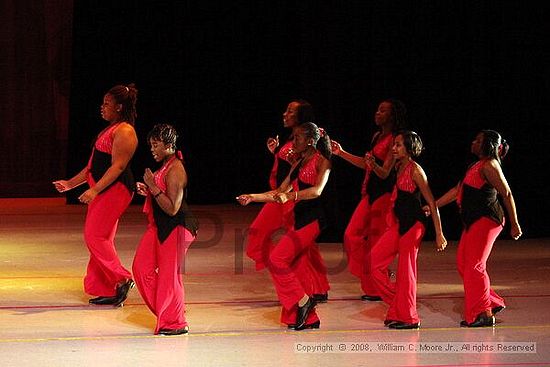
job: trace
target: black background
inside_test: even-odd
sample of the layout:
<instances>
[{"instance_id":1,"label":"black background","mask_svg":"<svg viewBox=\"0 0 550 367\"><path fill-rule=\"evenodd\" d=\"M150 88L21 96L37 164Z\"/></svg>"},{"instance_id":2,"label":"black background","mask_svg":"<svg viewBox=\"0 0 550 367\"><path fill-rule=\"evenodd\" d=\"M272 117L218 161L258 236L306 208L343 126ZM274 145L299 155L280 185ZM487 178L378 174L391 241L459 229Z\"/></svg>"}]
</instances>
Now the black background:
<instances>
[{"instance_id":1,"label":"black background","mask_svg":"<svg viewBox=\"0 0 550 367\"><path fill-rule=\"evenodd\" d=\"M106 126L98 114L103 95L114 84L135 82L139 90L136 128L141 142L131 167L139 178L145 167L155 167L144 137L155 123L174 123L181 135L179 145L185 156L189 178L189 204L233 203L237 193L267 191L271 158L264 145L267 136L288 136L282 129L282 114L292 99L303 98L314 104L317 122L348 151L362 156L375 130L373 115L382 98L399 98L407 104L410 126L422 136L426 150L418 160L424 168L436 198L458 182L473 157L469 153L470 143L479 129L491 128L499 131L512 147L502 166L516 199L520 222L527 237L548 236L546 209L549 203L546 187L548 124L548 6L527 2L475 1L422 1L406 2L384 1L128 1L100 2L87 0L74 2L71 102L67 172L72 176L87 162L93 137ZM363 172L335 156L329 190L336 220L326 238L337 242L358 200ZM441 210L447 237L458 238L460 227L454 204Z\"/></svg>"}]
</instances>

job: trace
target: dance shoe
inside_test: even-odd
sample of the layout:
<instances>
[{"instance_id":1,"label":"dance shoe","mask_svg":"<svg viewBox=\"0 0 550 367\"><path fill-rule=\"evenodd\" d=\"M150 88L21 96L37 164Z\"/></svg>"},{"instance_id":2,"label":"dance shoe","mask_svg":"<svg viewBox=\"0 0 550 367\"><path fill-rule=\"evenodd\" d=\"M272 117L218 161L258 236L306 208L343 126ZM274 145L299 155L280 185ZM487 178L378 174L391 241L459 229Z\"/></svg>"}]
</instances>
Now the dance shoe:
<instances>
[{"instance_id":1,"label":"dance shoe","mask_svg":"<svg viewBox=\"0 0 550 367\"><path fill-rule=\"evenodd\" d=\"M100 297L93 298L89 300L90 305L91 304L98 305L113 305L117 302L118 298L115 296L98 296Z\"/></svg>"},{"instance_id":2,"label":"dance shoe","mask_svg":"<svg viewBox=\"0 0 550 367\"><path fill-rule=\"evenodd\" d=\"M126 281L117 285L116 290L116 301L114 304L115 307L120 307L124 304L123 303L127 298L129 290L135 286L135 282L131 279L127 279Z\"/></svg>"},{"instance_id":3,"label":"dance shoe","mask_svg":"<svg viewBox=\"0 0 550 367\"><path fill-rule=\"evenodd\" d=\"M391 324L398 322L397 320L385 319L384 322L384 326L389 326Z\"/></svg>"},{"instance_id":4,"label":"dance shoe","mask_svg":"<svg viewBox=\"0 0 550 367\"><path fill-rule=\"evenodd\" d=\"M472 323L468 323L464 320L460 322L460 326L463 327L485 327L494 326L496 322L494 315L488 316L484 313L480 313L477 317Z\"/></svg>"},{"instance_id":5,"label":"dance shoe","mask_svg":"<svg viewBox=\"0 0 550 367\"><path fill-rule=\"evenodd\" d=\"M328 300L328 293L323 293L325 294L313 294L312 296L314 300L318 303L326 303Z\"/></svg>"},{"instance_id":6,"label":"dance shoe","mask_svg":"<svg viewBox=\"0 0 550 367\"><path fill-rule=\"evenodd\" d=\"M420 322L416 323L407 323L398 321L394 321L393 323L388 324L388 327L392 329L397 329L401 330L408 329L419 329L420 327Z\"/></svg>"},{"instance_id":7,"label":"dance shoe","mask_svg":"<svg viewBox=\"0 0 550 367\"><path fill-rule=\"evenodd\" d=\"M185 327L177 329L160 329L158 332L159 335L171 336L178 335L186 334L189 332L189 328L190 327L186 326Z\"/></svg>"},{"instance_id":8,"label":"dance shoe","mask_svg":"<svg viewBox=\"0 0 550 367\"><path fill-rule=\"evenodd\" d=\"M299 305L297 308L297 314L296 321L295 330L301 330L304 326L306 322L307 318L310 313L314 308L316 306L316 302L312 297L308 297L307 301L304 305L300 307Z\"/></svg>"},{"instance_id":9,"label":"dance shoe","mask_svg":"<svg viewBox=\"0 0 550 367\"><path fill-rule=\"evenodd\" d=\"M320 320L317 320L317 321L310 324L306 324L304 325L300 328L294 327L293 329L297 331L301 330L310 329L319 329L320 325Z\"/></svg>"},{"instance_id":10,"label":"dance shoe","mask_svg":"<svg viewBox=\"0 0 550 367\"><path fill-rule=\"evenodd\" d=\"M361 296L361 300L366 301L380 301L383 299L379 296L373 296L365 294Z\"/></svg>"},{"instance_id":11,"label":"dance shoe","mask_svg":"<svg viewBox=\"0 0 550 367\"><path fill-rule=\"evenodd\" d=\"M502 311L507 307L503 305L501 306L497 306L492 308L491 310L493 315L494 315Z\"/></svg>"}]
</instances>

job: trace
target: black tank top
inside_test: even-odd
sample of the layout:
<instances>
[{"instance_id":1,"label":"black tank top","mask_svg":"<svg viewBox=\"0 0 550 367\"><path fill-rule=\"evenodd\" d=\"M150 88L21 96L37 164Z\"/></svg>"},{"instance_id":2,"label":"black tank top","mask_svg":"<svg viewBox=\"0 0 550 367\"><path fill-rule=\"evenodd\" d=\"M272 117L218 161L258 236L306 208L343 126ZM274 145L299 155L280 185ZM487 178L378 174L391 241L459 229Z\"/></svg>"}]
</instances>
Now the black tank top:
<instances>
[{"instance_id":1,"label":"black tank top","mask_svg":"<svg viewBox=\"0 0 550 367\"><path fill-rule=\"evenodd\" d=\"M406 233L418 220L425 225L426 217L421 207L420 191L417 187L413 193L397 189L397 197L394 203L393 209L399 223L399 234L402 235Z\"/></svg>"},{"instance_id":2,"label":"black tank top","mask_svg":"<svg viewBox=\"0 0 550 367\"><path fill-rule=\"evenodd\" d=\"M465 229L469 229L469 227L481 217L486 217L494 221L499 224L502 224L504 219L504 211L497 197L497 192L495 188L486 183L479 190L466 184L462 184L462 200L460 208L460 213Z\"/></svg>"},{"instance_id":3,"label":"black tank top","mask_svg":"<svg viewBox=\"0 0 550 367\"><path fill-rule=\"evenodd\" d=\"M91 164L90 172L95 182L99 181L112 164L112 155L107 153L102 152L94 148ZM134 177L130 168L130 164L129 162L125 169L117 178L114 182L110 184L107 188L114 184L116 182L121 182L127 187L130 192L134 192L136 188L135 181Z\"/></svg>"},{"instance_id":4,"label":"black tank top","mask_svg":"<svg viewBox=\"0 0 550 367\"><path fill-rule=\"evenodd\" d=\"M198 220L189 209L184 197L179 210L173 217L164 212L156 201L157 200L152 199L153 215L157 229L157 235L160 242L163 243L177 226L180 225L188 229L195 237L198 229Z\"/></svg>"}]
</instances>

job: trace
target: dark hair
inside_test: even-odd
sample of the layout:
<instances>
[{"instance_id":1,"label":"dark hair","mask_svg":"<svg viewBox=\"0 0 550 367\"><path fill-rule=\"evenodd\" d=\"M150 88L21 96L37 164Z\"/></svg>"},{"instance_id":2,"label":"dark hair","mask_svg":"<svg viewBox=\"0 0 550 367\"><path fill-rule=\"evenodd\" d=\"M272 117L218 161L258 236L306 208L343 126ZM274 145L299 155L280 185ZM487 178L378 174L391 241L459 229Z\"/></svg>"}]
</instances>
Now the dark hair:
<instances>
[{"instance_id":1,"label":"dark hair","mask_svg":"<svg viewBox=\"0 0 550 367\"><path fill-rule=\"evenodd\" d=\"M501 161L506 155L509 149L509 146L505 139L504 140L497 131L485 129L480 131L483 135L483 140L481 148L481 152L484 156L495 159L500 163Z\"/></svg>"},{"instance_id":2,"label":"dark hair","mask_svg":"<svg viewBox=\"0 0 550 367\"><path fill-rule=\"evenodd\" d=\"M298 125L302 125L303 123L310 122L314 122L315 118L313 108L311 104L308 101L301 99L291 101L298 103L297 112L297 119Z\"/></svg>"},{"instance_id":3,"label":"dark hair","mask_svg":"<svg viewBox=\"0 0 550 367\"><path fill-rule=\"evenodd\" d=\"M172 125L166 124L156 124L148 134L147 140L149 144L151 139L155 140L160 141L166 145L171 144L174 150L177 150L176 141L178 137L178 133Z\"/></svg>"},{"instance_id":4,"label":"dark hair","mask_svg":"<svg viewBox=\"0 0 550 367\"><path fill-rule=\"evenodd\" d=\"M408 130L400 130L394 135L396 136L401 135L403 138L403 142L408 154L412 157L418 157L422 152L424 148L422 141L420 137L416 132Z\"/></svg>"},{"instance_id":5,"label":"dark hair","mask_svg":"<svg viewBox=\"0 0 550 367\"><path fill-rule=\"evenodd\" d=\"M126 85L117 85L111 88L107 93L112 96L117 104L121 104L122 106L120 113L123 119L132 125L134 125L137 115L136 109L137 95L138 91L134 83Z\"/></svg>"},{"instance_id":6,"label":"dark hair","mask_svg":"<svg viewBox=\"0 0 550 367\"><path fill-rule=\"evenodd\" d=\"M332 152L330 144L330 139L327 133L323 129L318 127L315 123L311 122L307 122L299 126L300 130L301 128L305 134L306 138L313 138L313 146L326 158L330 160L332 155Z\"/></svg>"},{"instance_id":7,"label":"dark hair","mask_svg":"<svg viewBox=\"0 0 550 367\"><path fill-rule=\"evenodd\" d=\"M393 119L393 123L392 130L394 133L401 130L405 129L407 126L407 110L405 105L401 100L389 98L381 102L387 102L391 104L391 114Z\"/></svg>"}]
</instances>

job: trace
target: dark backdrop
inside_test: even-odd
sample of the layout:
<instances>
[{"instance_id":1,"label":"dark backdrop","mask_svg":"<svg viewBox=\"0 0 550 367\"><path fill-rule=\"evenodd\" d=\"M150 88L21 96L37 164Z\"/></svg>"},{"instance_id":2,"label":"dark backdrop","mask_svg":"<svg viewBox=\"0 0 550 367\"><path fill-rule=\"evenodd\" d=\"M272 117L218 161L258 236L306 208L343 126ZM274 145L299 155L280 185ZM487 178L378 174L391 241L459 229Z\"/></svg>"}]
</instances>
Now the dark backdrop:
<instances>
[{"instance_id":1,"label":"dark backdrop","mask_svg":"<svg viewBox=\"0 0 550 367\"><path fill-rule=\"evenodd\" d=\"M68 142L67 176L76 173L87 162L92 138L105 126L98 115L103 93L115 84L135 82L139 90L137 128L141 143L132 166L139 177L145 167L154 167L144 138L154 123L167 122L175 124L182 135L180 145L185 155L190 178L189 195L190 204L231 203L238 193L266 191L271 159L264 145L268 136L288 134L281 127L281 115L291 98L305 98L314 105L318 123L348 150L362 156L374 131L373 114L380 100L391 96L406 102L412 127L421 135L427 148L419 160L425 169L436 197L458 182L471 160L469 145L478 130L486 127L500 131L512 147L502 166L516 198L520 221L527 237L548 236L546 208L550 203L544 179L547 168L548 52L546 45L549 6L538 2L464 1L419 1L409 2L381 1L129 1L103 2L80 0L74 3L70 118ZM333 216L339 219L327 235L338 239L358 200L363 172L335 157L330 187ZM445 230L450 238L457 238L460 229L455 206L442 209Z\"/></svg>"}]
</instances>

